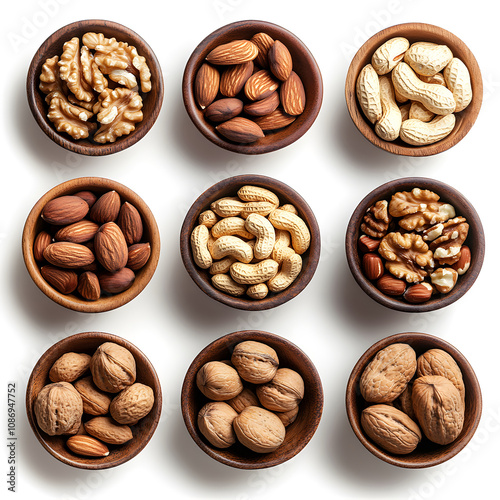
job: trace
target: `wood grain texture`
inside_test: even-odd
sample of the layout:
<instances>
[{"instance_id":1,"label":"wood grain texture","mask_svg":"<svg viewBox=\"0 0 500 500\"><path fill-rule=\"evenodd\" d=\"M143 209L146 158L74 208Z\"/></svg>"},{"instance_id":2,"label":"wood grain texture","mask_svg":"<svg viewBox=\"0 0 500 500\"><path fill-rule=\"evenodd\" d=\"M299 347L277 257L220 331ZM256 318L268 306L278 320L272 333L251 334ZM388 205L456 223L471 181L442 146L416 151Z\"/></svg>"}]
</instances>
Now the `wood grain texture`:
<instances>
[{"instance_id":1,"label":"wood grain texture","mask_svg":"<svg viewBox=\"0 0 500 500\"><path fill-rule=\"evenodd\" d=\"M26 410L29 423L36 437L43 447L54 457L65 464L78 468L96 470L110 468L123 464L137 455L148 443L154 434L160 418L162 406L162 393L159 379L153 366L147 357L134 345L125 339L113 334L98 332L86 332L73 335L58 342L49 348L40 358L34 367L28 382L26 392ZM67 352L80 352L92 355L98 346L105 342L114 342L129 350L135 358L137 373L137 381L149 386L153 389L155 400L153 407L149 414L132 427L134 437L131 441L119 446L108 445L111 453L106 457L92 458L75 455L65 444L68 436L50 436L39 429L33 409L37 394L49 381L48 374L51 366L61 355Z\"/></svg>"},{"instance_id":2,"label":"wood grain texture","mask_svg":"<svg viewBox=\"0 0 500 500\"><path fill-rule=\"evenodd\" d=\"M319 226L312 210L304 199L289 186L275 179L265 176L248 174L237 176L220 181L204 192L193 204L185 216L180 235L180 247L182 260L188 273L201 290L210 297L233 308L248 310L263 310L276 307L296 297L307 285L313 277L319 261L321 243ZM253 185L263 187L274 192L279 198L281 204L290 203L296 206L300 215L308 226L311 234L311 243L309 249L302 255L303 263L301 272L292 285L280 293L270 293L265 299L259 300L252 299L247 296L239 297L234 297L220 291L213 287L210 274L196 265L193 258L190 243L190 236L192 231L198 224L198 217L200 213L209 208L213 201L226 196L236 196L237 190L245 185Z\"/></svg>"},{"instance_id":3,"label":"wood grain texture","mask_svg":"<svg viewBox=\"0 0 500 500\"><path fill-rule=\"evenodd\" d=\"M440 181L434 179L419 177L411 177L391 181L378 187L370 193L358 204L349 221L346 232L345 249L348 264L353 277L366 294L379 303L391 309L407 312L426 312L435 310L445 307L461 298L472 286L476 280L482 267L485 251L485 237L483 227L478 214L470 202L459 192L454 188ZM409 191L415 187L430 190L440 195L440 200L449 203L455 207L456 214L465 217L470 226L468 236L465 244L471 249L472 259L470 268L464 275L460 276L456 285L451 292L444 294L435 294L429 301L419 304L411 304L401 297L390 297L379 291L373 283L365 277L361 265L361 257L358 251L358 240L361 233L360 226L366 210L377 201L384 200L390 201L393 194L402 191Z\"/></svg>"},{"instance_id":4,"label":"wood grain texture","mask_svg":"<svg viewBox=\"0 0 500 500\"><path fill-rule=\"evenodd\" d=\"M364 137L376 146L393 154L418 157L434 155L443 152L455 145L465 137L477 119L482 104L483 94L483 86L480 68L474 56L465 43L452 33L440 27L423 23L406 23L390 27L379 32L370 38L358 51L352 60L347 73L345 85L345 99L350 116L355 125ZM425 41L447 45L452 50L453 54L464 62L470 73L473 92L473 99L469 106L461 112L455 114L456 118L456 124L453 130L447 137L436 143L426 146L411 146L405 143L399 138L392 142L384 141L375 133L374 128L366 118L357 100L356 93L356 79L362 68L371 61L371 57L377 48L391 38L400 36L405 37L412 43L419 41Z\"/></svg>"},{"instance_id":5,"label":"wood grain texture","mask_svg":"<svg viewBox=\"0 0 500 500\"><path fill-rule=\"evenodd\" d=\"M24 261L28 272L36 285L46 296L62 306L80 312L87 312L91 313L108 311L123 306L143 291L153 276L158 263L160 252L160 239L159 230L154 216L144 200L129 188L115 181L109 179L96 177L82 177L67 181L54 187L42 196L33 207L26 220L22 237L22 249ZM112 296L105 296L95 301L86 301L76 294L63 295L47 283L41 275L39 265L35 260L33 252L33 244L37 234L44 229L46 223L41 219L40 215L46 203L51 200L60 196L72 194L83 190L90 190L99 195L114 189L119 195L122 203L127 201L136 207L142 217L144 228L143 241L148 241L151 246L151 255L146 265L136 273L136 277L132 286L123 292Z\"/></svg>"},{"instance_id":6,"label":"wood grain texture","mask_svg":"<svg viewBox=\"0 0 500 500\"><path fill-rule=\"evenodd\" d=\"M457 348L440 338L424 333L409 332L392 335L381 340L370 347L360 358L354 367L349 377L346 389L346 411L351 426L355 434L368 451L380 459L392 465L405 468L425 468L440 464L450 459L459 453L472 438L479 424L482 411L482 398L480 386L474 370L465 357ZM364 401L359 391L359 381L365 368L378 351L394 343L407 343L416 351L417 357L429 349L436 348L444 350L453 357L462 372L465 386L466 397L465 402L465 419L462 432L455 441L447 445L440 445L430 442L425 436L413 452L406 455L396 455L385 451L368 438L361 426L360 419L362 410L370 404Z\"/></svg>"},{"instance_id":7,"label":"wood grain texture","mask_svg":"<svg viewBox=\"0 0 500 500\"><path fill-rule=\"evenodd\" d=\"M321 73L318 65L308 48L293 34L287 30L275 24L262 21L249 20L232 23L222 27L209 35L195 48L186 65L183 76L182 89L185 108L191 120L201 133L210 141L220 147L233 152L250 155L267 153L281 149L295 142L307 132L314 122L320 110L323 96L323 85ZM238 39L250 39L255 33L264 32L286 45L292 56L294 69L301 78L303 82L306 94L306 107L304 112L290 125L266 136L251 144L239 144L226 139L216 132L214 125L205 120L202 112L197 105L194 96L193 85L196 74L199 68L203 63L207 54L217 46Z\"/></svg>"},{"instance_id":8,"label":"wood grain texture","mask_svg":"<svg viewBox=\"0 0 500 500\"><path fill-rule=\"evenodd\" d=\"M312 438L321 420L323 405L323 391L320 377L313 363L301 349L285 338L263 331L246 330L228 334L211 343L196 356L186 373L181 392L181 406L183 418L188 431L197 445L212 458L226 465L241 469L259 469L271 467L281 464L298 454ZM281 367L288 367L300 373L304 380L305 388L304 398L301 403L297 418L294 423L288 426L284 442L276 451L265 454L256 453L238 443L227 449L219 449L210 444L198 430L197 421L198 412L208 399L203 396L196 385L196 373L208 361L223 360L230 359L232 351L238 343L247 340L263 342L277 351Z\"/></svg>"},{"instance_id":9,"label":"wood grain texture","mask_svg":"<svg viewBox=\"0 0 500 500\"><path fill-rule=\"evenodd\" d=\"M28 71L26 85L27 95L29 106L34 117L40 127L47 136L59 145L72 152L92 156L98 156L107 155L121 151L131 146L144 137L154 124L159 114L163 100L163 77L161 67L155 54L146 42L136 33L130 29L112 21L92 19L72 23L61 28L47 38L34 55ZM136 47L139 54L145 57L151 72L152 90L147 93L140 92L143 102L143 109L144 119L136 125L135 131L128 135L117 139L114 143L99 144L89 139L75 140L66 134L57 132L52 123L47 117L48 107L45 101L45 95L39 89L39 78L42 66L47 58L62 54L64 43L75 36L80 38L89 31L102 33L108 38L113 37Z\"/></svg>"}]
</instances>

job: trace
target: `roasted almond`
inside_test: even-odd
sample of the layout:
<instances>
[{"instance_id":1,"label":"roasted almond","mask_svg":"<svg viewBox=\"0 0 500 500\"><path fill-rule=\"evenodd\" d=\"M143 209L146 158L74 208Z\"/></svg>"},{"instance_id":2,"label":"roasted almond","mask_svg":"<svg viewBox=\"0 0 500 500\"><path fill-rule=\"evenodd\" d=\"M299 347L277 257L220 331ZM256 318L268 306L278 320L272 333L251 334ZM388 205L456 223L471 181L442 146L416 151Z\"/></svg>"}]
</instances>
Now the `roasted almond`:
<instances>
[{"instance_id":1,"label":"roasted almond","mask_svg":"<svg viewBox=\"0 0 500 500\"><path fill-rule=\"evenodd\" d=\"M73 195L81 198L85 201L86 201L90 208L91 208L97 199L97 197L94 192L87 190L83 190L85 191L79 191Z\"/></svg>"},{"instance_id":2,"label":"roasted almond","mask_svg":"<svg viewBox=\"0 0 500 500\"><path fill-rule=\"evenodd\" d=\"M115 221L118 215L120 209L121 203L119 194L115 190L102 194L97 200L92 207L89 215L91 220L97 223L102 224L109 222Z\"/></svg>"},{"instance_id":3,"label":"roasted almond","mask_svg":"<svg viewBox=\"0 0 500 500\"><path fill-rule=\"evenodd\" d=\"M418 283L409 287L404 294L404 298L411 303L422 303L427 301L431 298L432 292L432 286L429 284L424 282L422 283Z\"/></svg>"},{"instance_id":4,"label":"roasted almond","mask_svg":"<svg viewBox=\"0 0 500 500\"><path fill-rule=\"evenodd\" d=\"M256 34L251 38L251 42L258 47L258 54L255 61L261 68L266 69L268 68L268 52L270 48L274 43L274 39L266 33L262 32Z\"/></svg>"},{"instance_id":5,"label":"roasted almond","mask_svg":"<svg viewBox=\"0 0 500 500\"><path fill-rule=\"evenodd\" d=\"M212 64L221 65L241 64L252 60L256 58L258 54L258 47L248 40L235 40L226 44L222 44L215 48L207 55L206 60Z\"/></svg>"},{"instance_id":6,"label":"roasted almond","mask_svg":"<svg viewBox=\"0 0 500 500\"><path fill-rule=\"evenodd\" d=\"M94 457L105 457L109 455L109 450L107 446L103 443L97 439L91 436L85 435L76 435L69 438L66 443L69 449L78 455Z\"/></svg>"},{"instance_id":7,"label":"roasted almond","mask_svg":"<svg viewBox=\"0 0 500 500\"><path fill-rule=\"evenodd\" d=\"M95 235L100 226L94 222L85 219L62 228L56 232L55 237L56 241L66 241L76 243L83 243L91 240Z\"/></svg>"},{"instance_id":8,"label":"roasted almond","mask_svg":"<svg viewBox=\"0 0 500 500\"><path fill-rule=\"evenodd\" d=\"M141 240L143 233L143 222L140 214L136 207L126 201L121 207L118 215L117 224L122 231L128 246L137 243Z\"/></svg>"},{"instance_id":9,"label":"roasted almond","mask_svg":"<svg viewBox=\"0 0 500 500\"><path fill-rule=\"evenodd\" d=\"M102 266L109 272L115 272L125 267L128 259L128 250L125 238L119 226L113 222L108 222L100 227L94 239L94 248L97 259Z\"/></svg>"},{"instance_id":10,"label":"roasted almond","mask_svg":"<svg viewBox=\"0 0 500 500\"><path fill-rule=\"evenodd\" d=\"M401 295L405 292L406 286L406 281L396 278L389 274L386 274L379 278L376 284L377 288L382 292L387 295L393 296L397 296Z\"/></svg>"},{"instance_id":11,"label":"roasted almond","mask_svg":"<svg viewBox=\"0 0 500 500\"><path fill-rule=\"evenodd\" d=\"M213 102L219 90L220 75L218 70L209 64L204 63L197 72L194 84L194 94L196 102L201 109L204 109Z\"/></svg>"},{"instance_id":12,"label":"roasted almond","mask_svg":"<svg viewBox=\"0 0 500 500\"><path fill-rule=\"evenodd\" d=\"M217 126L216 130L229 140L240 143L251 143L265 136L262 130L256 123L248 119L241 117L235 117Z\"/></svg>"},{"instance_id":13,"label":"roasted almond","mask_svg":"<svg viewBox=\"0 0 500 500\"><path fill-rule=\"evenodd\" d=\"M384 268L383 263L381 257L374 253L367 253L363 255L362 262L362 266L366 277L371 280L375 280L380 278L384 272Z\"/></svg>"},{"instance_id":14,"label":"roasted almond","mask_svg":"<svg viewBox=\"0 0 500 500\"><path fill-rule=\"evenodd\" d=\"M273 112L279 105L279 95L277 91L275 91L267 97L263 99L247 104L243 108L246 114L253 116L264 116L269 114Z\"/></svg>"},{"instance_id":15,"label":"roasted almond","mask_svg":"<svg viewBox=\"0 0 500 500\"><path fill-rule=\"evenodd\" d=\"M282 81L286 81L289 77L293 67L292 57L287 47L283 43L278 40L276 40L269 50L268 53L269 68L276 78Z\"/></svg>"},{"instance_id":16,"label":"roasted almond","mask_svg":"<svg viewBox=\"0 0 500 500\"><path fill-rule=\"evenodd\" d=\"M463 244L460 251L460 256L458 261L451 266L456 272L457 270L458 275L462 275L466 273L470 266L471 262L471 252L469 247Z\"/></svg>"},{"instance_id":17,"label":"roasted almond","mask_svg":"<svg viewBox=\"0 0 500 500\"><path fill-rule=\"evenodd\" d=\"M91 250L82 244L67 242L55 242L47 246L43 254L46 261L55 266L68 269L74 269L88 265L95 261L95 257Z\"/></svg>"},{"instance_id":18,"label":"roasted almond","mask_svg":"<svg viewBox=\"0 0 500 500\"><path fill-rule=\"evenodd\" d=\"M205 118L213 122L218 123L229 120L240 114L243 109L243 103L240 99L232 98L226 98L224 99L220 99L212 103L205 111Z\"/></svg>"},{"instance_id":19,"label":"roasted almond","mask_svg":"<svg viewBox=\"0 0 500 500\"><path fill-rule=\"evenodd\" d=\"M128 248L128 259L126 267L130 268L134 271L141 269L147 262L151 254L151 248L149 243L140 243L132 245Z\"/></svg>"},{"instance_id":20,"label":"roasted almond","mask_svg":"<svg viewBox=\"0 0 500 500\"><path fill-rule=\"evenodd\" d=\"M223 71L220 80L220 90L221 94L227 97L235 97L243 88L247 80L252 74L254 69L254 65L253 61L249 61L249 62L232 66Z\"/></svg>"},{"instance_id":21,"label":"roasted almond","mask_svg":"<svg viewBox=\"0 0 500 500\"><path fill-rule=\"evenodd\" d=\"M254 122L264 131L276 130L282 128L291 124L296 118L295 116L291 116L285 113L280 107L276 109L267 115L254 118Z\"/></svg>"},{"instance_id":22,"label":"roasted almond","mask_svg":"<svg viewBox=\"0 0 500 500\"><path fill-rule=\"evenodd\" d=\"M294 116L299 115L305 110L306 98L305 91L301 78L292 70L288 79L282 83L280 90L280 99L283 107L286 113Z\"/></svg>"},{"instance_id":23,"label":"roasted almond","mask_svg":"<svg viewBox=\"0 0 500 500\"><path fill-rule=\"evenodd\" d=\"M244 91L247 98L253 101L263 99L267 97L279 88L279 83L269 71L264 69L256 72L247 80L244 87Z\"/></svg>"},{"instance_id":24,"label":"roasted almond","mask_svg":"<svg viewBox=\"0 0 500 500\"><path fill-rule=\"evenodd\" d=\"M380 240L371 238L365 235L363 235L359 238L358 242L358 246L360 251L364 253L369 252L373 252L377 250L380 244Z\"/></svg>"},{"instance_id":25,"label":"roasted almond","mask_svg":"<svg viewBox=\"0 0 500 500\"><path fill-rule=\"evenodd\" d=\"M70 294L76 289L78 282L78 277L76 272L65 269L61 269L51 265L46 265L41 267L40 271L44 279L52 286L60 292L64 294Z\"/></svg>"},{"instance_id":26,"label":"roasted almond","mask_svg":"<svg viewBox=\"0 0 500 500\"><path fill-rule=\"evenodd\" d=\"M77 289L81 296L85 299L90 301L94 301L100 298L101 292L99 281L97 275L93 272L87 271L78 276L78 284Z\"/></svg>"},{"instance_id":27,"label":"roasted almond","mask_svg":"<svg viewBox=\"0 0 500 500\"><path fill-rule=\"evenodd\" d=\"M49 233L45 231L41 231L36 237L34 243L33 249L33 253L35 260L39 261L39 262L44 260L43 253L45 249L52 241L52 239Z\"/></svg>"},{"instance_id":28,"label":"roasted almond","mask_svg":"<svg viewBox=\"0 0 500 500\"><path fill-rule=\"evenodd\" d=\"M106 293L113 294L121 293L127 289L133 284L135 277L135 273L130 269L125 267L114 273L101 273L99 276L99 280L102 291Z\"/></svg>"},{"instance_id":29,"label":"roasted almond","mask_svg":"<svg viewBox=\"0 0 500 500\"><path fill-rule=\"evenodd\" d=\"M62 196L49 201L43 208L41 215L42 219L51 224L58 225L64 225L71 224L80 220L83 219L89 210L88 204L81 198L77 196Z\"/></svg>"}]
</instances>

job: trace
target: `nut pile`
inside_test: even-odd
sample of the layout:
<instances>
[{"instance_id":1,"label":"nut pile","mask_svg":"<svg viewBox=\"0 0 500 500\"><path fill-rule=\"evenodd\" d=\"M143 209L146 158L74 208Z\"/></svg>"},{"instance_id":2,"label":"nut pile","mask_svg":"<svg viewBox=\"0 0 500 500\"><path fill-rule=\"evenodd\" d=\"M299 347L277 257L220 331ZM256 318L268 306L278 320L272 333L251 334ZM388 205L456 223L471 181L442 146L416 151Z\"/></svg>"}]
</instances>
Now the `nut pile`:
<instances>
[{"instance_id":1,"label":"nut pile","mask_svg":"<svg viewBox=\"0 0 500 500\"><path fill-rule=\"evenodd\" d=\"M424 303L437 293L445 294L451 292L460 277L469 269L471 261L471 250L466 244L469 228L466 218L456 215L454 207L439 200L439 195L429 190L415 188L408 192L396 192L390 201L379 200L366 211L360 229L362 234L358 241L358 247L362 256L361 263L364 274L382 293L394 297L402 297L410 303Z\"/></svg>"},{"instance_id":2,"label":"nut pile","mask_svg":"<svg viewBox=\"0 0 500 500\"><path fill-rule=\"evenodd\" d=\"M361 424L364 431L375 443L391 453L398 454L407 454L412 452L422 440L422 433L429 441L441 445L450 444L459 436L463 428L465 409L465 388L461 371L456 362L446 351L439 349L429 349L419 356L410 345L403 343L395 343L379 351L366 367L360 378L359 388L362 396L367 403L374 403L363 409L361 416Z\"/></svg>"},{"instance_id":3,"label":"nut pile","mask_svg":"<svg viewBox=\"0 0 500 500\"><path fill-rule=\"evenodd\" d=\"M194 89L195 100L203 111L205 119L216 125L215 129L225 138L238 143L252 143L264 137L266 132L271 132L290 125L305 109L306 97L302 80L293 69L292 57L287 47L280 40L275 40L265 33L256 33L250 40L237 40L218 46L211 51L195 76Z\"/></svg>"},{"instance_id":4,"label":"nut pile","mask_svg":"<svg viewBox=\"0 0 500 500\"><path fill-rule=\"evenodd\" d=\"M250 298L258 300L265 298L270 293L279 293L291 285L302 269L302 256L309 248L311 237L309 229L292 204L280 205L280 200L276 194L262 187L246 185L239 189L236 197L224 197L213 202L209 209L199 215L198 224L192 232L190 237L192 253L196 265L203 269L207 269L212 276L211 280L214 287L233 296L241 296L245 294Z\"/></svg>"},{"instance_id":5,"label":"nut pile","mask_svg":"<svg viewBox=\"0 0 500 500\"><path fill-rule=\"evenodd\" d=\"M218 448L227 448L238 442L256 453L268 453L274 451L283 443L286 433L286 427L295 421L299 411L299 405L304 396L304 383L300 374L293 370L279 367L279 359L276 351L266 344L254 341L243 341L235 346L230 360L207 362L197 373L196 382L199 389L210 401L201 408L198 415L198 426L200 431L211 444Z\"/></svg>"},{"instance_id":6,"label":"nut pile","mask_svg":"<svg viewBox=\"0 0 500 500\"><path fill-rule=\"evenodd\" d=\"M358 101L367 119L373 124L376 134L385 141L393 141L399 138L406 143L415 146L421 146L434 143L446 137L455 127L455 114L465 109L472 100L472 89L469 72L466 66L447 46L428 42L418 42L411 44L405 37L396 37L387 41L374 52L371 62L363 68L357 78L356 91Z\"/></svg>"},{"instance_id":7,"label":"nut pile","mask_svg":"<svg viewBox=\"0 0 500 500\"><path fill-rule=\"evenodd\" d=\"M150 412L154 404L154 393L151 387L136 381L136 363L131 351L113 342L105 342L96 349L92 356L85 353L67 352L55 361L49 372L49 382L39 391L34 404L34 411L38 425L42 431L51 436L60 435L71 435L66 442L68 448L76 454L88 457L104 457L110 454L109 445L120 445L133 439L133 426Z\"/></svg>"},{"instance_id":8,"label":"nut pile","mask_svg":"<svg viewBox=\"0 0 500 500\"><path fill-rule=\"evenodd\" d=\"M100 195L90 191L81 191L71 195L61 196L50 201L43 208L41 217L45 223L45 228L39 232L35 238L33 252L35 259L41 267L40 271L44 279L62 294L71 294L76 291L85 300L94 301L105 295L111 295L123 292L131 286L135 279L135 272L141 269L148 261L151 251L149 242L143 242L143 221L137 209L129 202L122 202L119 194L113 190Z\"/></svg>"},{"instance_id":9,"label":"nut pile","mask_svg":"<svg viewBox=\"0 0 500 500\"><path fill-rule=\"evenodd\" d=\"M60 57L56 55L46 60L42 67L39 88L46 95L45 100L48 106L48 118L54 125L58 132L65 132L74 139L84 139L90 137L97 143L115 142L117 138L135 131L135 124L143 119L142 107L143 103L139 90L139 81L142 94L151 91L151 74L145 58L139 55L136 48L125 42L120 42L113 38L107 38L101 33L90 32L83 35L81 47L79 37L74 37L65 43Z\"/></svg>"}]
</instances>

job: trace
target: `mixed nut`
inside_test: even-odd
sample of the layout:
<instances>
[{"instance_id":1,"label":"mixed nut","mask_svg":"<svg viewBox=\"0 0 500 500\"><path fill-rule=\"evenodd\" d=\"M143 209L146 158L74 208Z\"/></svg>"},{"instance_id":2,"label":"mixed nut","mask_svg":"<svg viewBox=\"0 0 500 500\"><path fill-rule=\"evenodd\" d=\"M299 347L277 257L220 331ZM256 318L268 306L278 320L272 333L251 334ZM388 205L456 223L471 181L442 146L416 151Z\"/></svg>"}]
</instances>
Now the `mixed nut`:
<instances>
[{"instance_id":1,"label":"mixed nut","mask_svg":"<svg viewBox=\"0 0 500 500\"><path fill-rule=\"evenodd\" d=\"M131 133L143 118L143 103L139 88L142 93L151 91L151 74L145 57L139 55L135 47L112 38L107 38L101 33L89 32L83 35L80 48L80 38L74 37L65 43L60 57L56 55L46 60L42 67L39 88L46 95L45 100L48 106L48 118L54 125L58 132L65 132L74 139L83 139L91 137L97 143L115 142L117 138Z\"/></svg>"},{"instance_id":2,"label":"mixed nut","mask_svg":"<svg viewBox=\"0 0 500 500\"><path fill-rule=\"evenodd\" d=\"M423 439L423 435L431 442L441 445L451 444L462 432L465 414L465 387L461 371L453 357L444 350L435 348L427 350L417 357L415 350L407 343L395 343L377 352L362 373L359 383L360 394L368 405L361 412L361 425L366 434L378 445L390 453L399 454L411 453Z\"/></svg>"},{"instance_id":3,"label":"mixed nut","mask_svg":"<svg viewBox=\"0 0 500 500\"><path fill-rule=\"evenodd\" d=\"M198 427L203 436L216 448L227 448L238 442L256 453L268 453L274 451L283 443L286 433L286 427L295 421L299 412L299 405L304 396L304 382L300 374L291 369L279 366L279 360L277 352L265 343L250 340L241 342L235 346L230 360L208 362L201 367L196 376L197 387L210 401L204 404L198 414Z\"/></svg>"},{"instance_id":4,"label":"mixed nut","mask_svg":"<svg viewBox=\"0 0 500 500\"><path fill-rule=\"evenodd\" d=\"M405 37L396 37L388 40L375 51L369 64L363 67L356 80L356 92L359 104L366 117L374 126L375 133L384 141L393 141L399 138L406 143L415 146L422 146L434 143L446 137L454 129L456 121L455 114L465 109L472 100L472 89L469 71L464 63L452 53L448 46L427 42L416 42L411 44Z\"/></svg>"},{"instance_id":5,"label":"mixed nut","mask_svg":"<svg viewBox=\"0 0 500 500\"><path fill-rule=\"evenodd\" d=\"M71 294L76 292L86 301L95 301L103 295L111 295L121 293L130 287L135 279L135 273L147 263L151 253L150 243L143 240L143 222L139 211L129 202L123 202L116 190L108 191L100 195L88 190L61 196L50 200L42 209L41 218L45 224L34 240L33 253L35 259L40 266L40 273L49 284L63 294Z\"/></svg>"},{"instance_id":6,"label":"mixed nut","mask_svg":"<svg viewBox=\"0 0 500 500\"><path fill-rule=\"evenodd\" d=\"M460 276L468 271L472 258L470 248L465 244L468 236L469 226L465 217L457 216L453 206L439 200L440 196L432 191L415 188L408 192L403 191L395 193L390 200L380 200L369 207L364 216L360 228L361 235L358 241L358 248L361 254L361 266L365 275L382 293L394 297L402 297L410 303L422 303L428 301L435 293L447 294L454 288Z\"/></svg>"},{"instance_id":7,"label":"mixed nut","mask_svg":"<svg viewBox=\"0 0 500 500\"><path fill-rule=\"evenodd\" d=\"M153 409L155 398L152 388L136 380L136 362L131 352L124 347L113 342L103 342L92 355L85 353L67 352L55 361L48 374L49 382L37 394L34 404L34 412L37 423L41 430L50 436L63 435L70 435L66 443L69 449L78 455L90 457L104 457L109 455L109 445L120 445L133 439L133 427Z\"/></svg>"},{"instance_id":8,"label":"mixed nut","mask_svg":"<svg viewBox=\"0 0 500 500\"><path fill-rule=\"evenodd\" d=\"M196 74L194 84L194 94L196 102L203 112L205 119L215 125L215 130L228 140L239 143L252 143L264 137L266 132L274 131L290 125L305 109L306 97L302 80L293 69L292 57L287 47L280 40L275 40L265 32L255 34L250 40L235 40L218 46L211 50Z\"/></svg>"},{"instance_id":9,"label":"mixed nut","mask_svg":"<svg viewBox=\"0 0 500 500\"><path fill-rule=\"evenodd\" d=\"M281 205L277 195L271 191L258 186L245 185L240 188L234 197L224 197L211 203L210 208L199 215L198 224L192 231L190 239L193 258L198 267L208 270L214 287L232 296L241 296L245 294L250 298L258 300L265 298L270 293L279 293L289 287L298 276L302 268L302 256L309 248L311 237L308 226L298 214L297 208L290 204Z\"/></svg>"}]
</instances>

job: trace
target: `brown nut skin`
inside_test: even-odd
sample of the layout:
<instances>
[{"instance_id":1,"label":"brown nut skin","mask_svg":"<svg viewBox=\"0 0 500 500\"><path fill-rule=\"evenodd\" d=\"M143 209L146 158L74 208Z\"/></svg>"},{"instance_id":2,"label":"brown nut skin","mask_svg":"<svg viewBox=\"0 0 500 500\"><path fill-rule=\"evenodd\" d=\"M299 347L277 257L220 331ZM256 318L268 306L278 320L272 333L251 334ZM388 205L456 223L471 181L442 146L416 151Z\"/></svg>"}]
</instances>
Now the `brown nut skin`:
<instances>
[{"instance_id":1,"label":"brown nut skin","mask_svg":"<svg viewBox=\"0 0 500 500\"><path fill-rule=\"evenodd\" d=\"M83 405L81 397L74 387L69 383L63 381L46 385L38 394L34 404L34 411L38 425L42 431L51 436L65 434L76 434L80 427L83 410Z\"/></svg>"},{"instance_id":2,"label":"brown nut skin","mask_svg":"<svg viewBox=\"0 0 500 500\"><path fill-rule=\"evenodd\" d=\"M366 401L376 403L385 403L390 402L397 398L404 390L407 384L413 376L416 370L416 352L407 344L397 343L389 346L379 351L366 367L361 376L360 381L360 388L361 394Z\"/></svg>"},{"instance_id":3,"label":"brown nut skin","mask_svg":"<svg viewBox=\"0 0 500 500\"><path fill-rule=\"evenodd\" d=\"M133 437L132 431L129 426L117 424L110 417L104 416L97 416L85 423L84 426L87 433L96 438L106 443L118 445L122 444L132 439Z\"/></svg>"},{"instance_id":4,"label":"brown nut skin","mask_svg":"<svg viewBox=\"0 0 500 500\"><path fill-rule=\"evenodd\" d=\"M237 413L241 413L246 407L251 406L259 406L259 401L255 393L252 389L248 388L244 388L237 396L227 401L227 402Z\"/></svg>"},{"instance_id":5,"label":"brown nut skin","mask_svg":"<svg viewBox=\"0 0 500 500\"><path fill-rule=\"evenodd\" d=\"M117 422L121 424L134 424L147 415L151 410L154 404L154 392L150 387L140 383L135 383L130 386L122 390L112 401L109 408L111 417Z\"/></svg>"},{"instance_id":6,"label":"brown nut skin","mask_svg":"<svg viewBox=\"0 0 500 500\"><path fill-rule=\"evenodd\" d=\"M236 442L236 435L233 428L233 421L239 414L228 404L219 400L218 402L209 402L202 407L198 415L198 426L200 431L207 440L214 446L218 448L228 448Z\"/></svg>"},{"instance_id":7,"label":"brown nut skin","mask_svg":"<svg viewBox=\"0 0 500 500\"><path fill-rule=\"evenodd\" d=\"M242 379L248 382L256 384L260 384L268 382L274 378L279 365L279 359L275 350L263 343L252 341L245 341L236 345L231 356L231 361Z\"/></svg>"},{"instance_id":8,"label":"brown nut skin","mask_svg":"<svg viewBox=\"0 0 500 500\"><path fill-rule=\"evenodd\" d=\"M233 427L239 442L251 450L258 453L268 453L274 451L283 443L286 432L285 427L280 419L273 413L263 408L251 406L244 409L233 421Z\"/></svg>"},{"instance_id":9,"label":"brown nut skin","mask_svg":"<svg viewBox=\"0 0 500 500\"><path fill-rule=\"evenodd\" d=\"M197 385L200 390L206 397L215 401L225 401L233 398L239 394L243 389L243 385L237 371L232 367L220 361L210 361L201 367L197 374L196 381Z\"/></svg>"},{"instance_id":10,"label":"brown nut skin","mask_svg":"<svg viewBox=\"0 0 500 500\"><path fill-rule=\"evenodd\" d=\"M90 368L95 385L100 389L106 392L116 393L135 382L136 378L136 364L133 355L125 348L113 342L107 342L100 345L96 350L90 362Z\"/></svg>"},{"instance_id":11,"label":"brown nut skin","mask_svg":"<svg viewBox=\"0 0 500 500\"><path fill-rule=\"evenodd\" d=\"M108 413L111 400L110 396L96 387L91 376L88 376L76 381L74 384L75 389L79 392L83 402L83 411L87 414L96 416Z\"/></svg>"},{"instance_id":12,"label":"brown nut skin","mask_svg":"<svg viewBox=\"0 0 500 500\"><path fill-rule=\"evenodd\" d=\"M69 382L73 382L84 374L89 368L91 356L85 353L79 353L69 352L64 354L54 362L49 372L49 379L53 382L58 382L62 381Z\"/></svg>"},{"instance_id":13,"label":"brown nut skin","mask_svg":"<svg viewBox=\"0 0 500 500\"><path fill-rule=\"evenodd\" d=\"M302 378L296 371L286 368L278 369L274 378L266 384L257 387L256 392L260 402L264 407L272 411L285 412L294 409L302 400L304 396L304 383Z\"/></svg>"}]
</instances>

